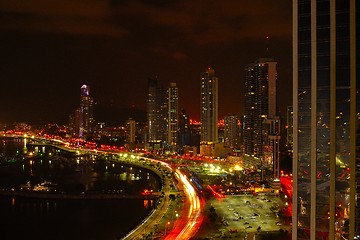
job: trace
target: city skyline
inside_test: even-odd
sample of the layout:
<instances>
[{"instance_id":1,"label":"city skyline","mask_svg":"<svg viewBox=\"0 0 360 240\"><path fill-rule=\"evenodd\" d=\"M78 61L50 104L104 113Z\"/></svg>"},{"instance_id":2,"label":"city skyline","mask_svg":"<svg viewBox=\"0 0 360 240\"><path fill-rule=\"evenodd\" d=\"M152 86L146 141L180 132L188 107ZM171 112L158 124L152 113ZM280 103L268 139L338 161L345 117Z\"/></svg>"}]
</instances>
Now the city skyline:
<instances>
[{"instance_id":1,"label":"city skyline","mask_svg":"<svg viewBox=\"0 0 360 240\"><path fill-rule=\"evenodd\" d=\"M0 95L1 122L26 121L37 123L53 122L58 123L66 123L69 114L78 106L78 88L84 84L91 86L93 99L98 105L125 108L131 107L146 110L147 80L155 76L165 85L175 81L179 89L179 109L185 108L191 118L200 119L200 99L199 72L208 67L215 68L220 81L219 86L219 118L231 114L243 114L243 69L247 63L267 54L279 63L279 94L282 98L279 105L282 116L286 111L286 106L291 104L291 62L291 2L283 1L240 3L236 1L203 3L188 1L175 1L171 3L160 1L93 1L89 3L78 0L74 1L63 1L51 4L41 0L32 0L25 3L14 1L8 2L2 1L0 8L4 16L0 26L2 61L1 60L2 84Z\"/></svg>"}]
</instances>

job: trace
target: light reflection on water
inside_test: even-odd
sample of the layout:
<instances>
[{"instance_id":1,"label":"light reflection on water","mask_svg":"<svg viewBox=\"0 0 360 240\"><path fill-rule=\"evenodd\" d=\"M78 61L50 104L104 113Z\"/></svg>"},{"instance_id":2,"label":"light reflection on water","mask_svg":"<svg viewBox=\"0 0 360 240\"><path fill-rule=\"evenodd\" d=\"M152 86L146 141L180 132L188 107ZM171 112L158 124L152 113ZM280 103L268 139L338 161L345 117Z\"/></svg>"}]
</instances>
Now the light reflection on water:
<instances>
[{"instance_id":1,"label":"light reflection on water","mask_svg":"<svg viewBox=\"0 0 360 240\"><path fill-rule=\"evenodd\" d=\"M2 230L1 239L97 239L119 239L144 219L155 206L155 200L145 200L141 199L133 200L61 200L29 199L17 197L0 197L0 225ZM68 159L57 156L56 150L52 149L40 148L41 157L37 156L23 158L24 154L32 152L31 144L27 143L26 149L23 141L2 139L0 146L0 188L18 188L30 181L32 186L45 181L56 183L59 190L67 191L74 193L84 191L94 192L117 193L138 193L145 189L153 189L158 192L160 186L160 182L154 174L142 169L122 164L102 161L94 161L95 157Z\"/></svg>"}]
</instances>

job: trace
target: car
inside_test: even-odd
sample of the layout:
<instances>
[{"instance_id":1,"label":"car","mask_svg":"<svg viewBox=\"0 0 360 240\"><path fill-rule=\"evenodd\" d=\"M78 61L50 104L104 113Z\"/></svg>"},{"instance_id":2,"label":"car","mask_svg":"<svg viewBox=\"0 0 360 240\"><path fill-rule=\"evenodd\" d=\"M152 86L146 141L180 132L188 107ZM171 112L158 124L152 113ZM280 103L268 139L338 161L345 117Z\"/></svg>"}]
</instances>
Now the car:
<instances>
[{"instance_id":1,"label":"car","mask_svg":"<svg viewBox=\"0 0 360 240\"><path fill-rule=\"evenodd\" d=\"M233 221L239 221L239 219L237 218L233 218Z\"/></svg>"},{"instance_id":2,"label":"car","mask_svg":"<svg viewBox=\"0 0 360 240\"><path fill-rule=\"evenodd\" d=\"M249 229L247 228L252 228L252 226L250 225L245 228Z\"/></svg>"},{"instance_id":3,"label":"car","mask_svg":"<svg viewBox=\"0 0 360 240\"><path fill-rule=\"evenodd\" d=\"M244 224L247 225L245 224L249 224L249 222L245 222Z\"/></svg>"},{"instance_id":4,"label":"car","mask_svg":"<svg viewBox=\"0 0 360 240\"><path fill-rule=\"evenodd\" d=\"M278 226L281 226L283 224L280 222L276 222L277 227Z\"/></svg>"}]
</instances>

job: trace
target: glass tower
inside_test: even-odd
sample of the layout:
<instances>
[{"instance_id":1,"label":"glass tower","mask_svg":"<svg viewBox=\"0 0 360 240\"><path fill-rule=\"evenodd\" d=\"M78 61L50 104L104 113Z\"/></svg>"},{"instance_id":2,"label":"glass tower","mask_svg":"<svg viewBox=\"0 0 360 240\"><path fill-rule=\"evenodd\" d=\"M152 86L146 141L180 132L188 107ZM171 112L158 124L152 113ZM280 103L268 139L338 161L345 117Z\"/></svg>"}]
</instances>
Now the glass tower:
<instances>
[{"instance_id":1,"label":"glass tower","mask_svg":"<svg viewBox=\"0 0 360 240\"><path fill-rule=\"evenodd\" d=\"M277 115L276 89L277 73L276 62L271 58L260 58L253 63L248 65L245 69L245 105L244 114L245 112L244 121L244 153L258 157L263 157L263 151L264 135L263 136L264 127L263 120L272 118Z\"/></svg>"},{"instance_id":2,"label":"glass tower","mask_svg":"<svg viewBox=\"0 0 360 240\"><path fill-rule=\"evenodd\" d=\"M148 79L148 92L147 107L148 129L148 142L167 141L167 100L166 91L163 87L158 84L158 80L156 79Z\"/></svg>"},{"instance_id":3,"label":"glass tower","mask_svg":"<svg viewBox=\"0 0 360 240\"><path fill-rule=\"evenodd\" d=\"M358 34L359 6L355 0L293 0L293 7L293 144L293 212L292 239L359 239L359 201L357 195L360 189L359 180L359 99L358 95L360 76L358 55L359 38Z\"/></svg>"},{"instance_id":4,"label":"glass tower","mask_svg":"<svg viewBox=\"0 0 360 240\"><path fill-rule=\"evenodd\" d=\"M79 133L79 137L85 139L92 135L93 131L94 124L93 113L93 100L90 96L90 87L86 85L81 86L80 104Z\"/></svg>"},{"instance_id":5,"label":"glass tower","mask_svg":"<svg viewBox=\"0 0 360 240\"><path fill-rule=\"evenodd\" d=\"M224 116L224 145L231 148L236 149L238 148L239 133L238 122L239 121L237 116L235 115L227 115L229 116Z\"/></svg>"},{"instance_id":6,"label":"glass tower","mask_svg":"<svg viewBox=\"0 0 360 240\"><path fill-rule=\"evenodd\" d=\"M201 131L201 142L210 142L214 143L218 142L218 83L218 79L215 75L214 69L208 68L206 72L201 75Z\"/></svg>"},{"instance_id":7,"label":"glass tower","mask_svg":"<svg viewBox=\"0 0 360 240\"><path fill-rule=\"evenodd\" d=\"M179 129L178 124L179 126L178 117L178 89L176 85L176 83L170 83L170 87L168 89L168 118L167 116L168 122L168 142L174 149L175 151L178 144L178 133Z\"/></svg>"}]
</instances>

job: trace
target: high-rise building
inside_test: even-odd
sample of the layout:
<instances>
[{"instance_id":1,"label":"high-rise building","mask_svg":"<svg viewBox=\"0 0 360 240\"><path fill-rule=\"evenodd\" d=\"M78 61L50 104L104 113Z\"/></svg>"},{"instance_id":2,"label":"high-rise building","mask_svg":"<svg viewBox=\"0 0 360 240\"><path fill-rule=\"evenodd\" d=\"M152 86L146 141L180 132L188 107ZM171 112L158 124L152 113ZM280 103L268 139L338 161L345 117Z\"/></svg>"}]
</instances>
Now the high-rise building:
<instances>
[{"instance_id":1,"label":"high-rise building","mask_svg":"<svg viewBox=\"0 0 360 240\"><path fill-rule=\"evenodd\" d=\"M189 132L190 124L190 120L189 116L186 111L185 109L182 109L180 114L179 121L179 130L180 134L184 133Z\"/></svg>"},{"instance_id":2,"label":"high-rise building","mask_svg":"<svg viewBox=\"0 0 360 240\"><path fill-rule=\"evenodd\" d=\"M156 144L163 149L169 147L173 150L177 150L178 140L178 89L175 83L171 83L169 88L167 90L158 84L157 79L148 79L148 96L147 105L148 127L148 141L154 148Z\"/></svg>"},{"instance_id":3,"label":"high-rise building","mask_svg":"<svg viewBox=\"0 0 360 240\"><path fill-rule=\"evenodd\" d=\"M268 167L272 169L273 175L272 177L278 182L280 175L280 138L281 140L280 131L280 117L276 116L275 117L264 120L263 133L262 132L264 141L263 144L263 149L264 149L262 158L263 162L263 166Z\"/></svg>"},{"instance_id":4,"label":"high-rise building","mask_svg":"<svg viewBox=\"0 0 360 240\"><path fill-rule=\"evenodd\" d=\"M293 108L292 106L288 106L287 109L286 130L286 147L288 151L292 151L293 147Z\"/></svg>"},{"instance_id":5,"label":"high-rise building","mask_svg":"<svg viewBox=\"0 0 360 240\"><path fill-rule=\"evenodd\" d=\"M130 118L129 118L126 123L127 140L128 143L135 143L136 133L136 123L134 119Z\"/></svg>"},{"instance_id":6,"label":"high-rise building","mask_svg":"<svg viewBox=\"0 0 360 240\"><path fill-rule=\"evenodd\" d=\"M81 89L80 100L80 110L79 137L82 138L86 139L91 136L92 136L94 126L93 111L93 100L90 96L90 87L86 85L82 85Z\"/></svg>"},{"instance_id":7,"label":"high-rise building","mask_svg":"<svg viewBox=\"0 0 360 240\"><path fill-rule=\"evenodd\" d=\"M293 0L293 128L293 210L292 239L332 239L360 239L360 199L359 194L360 184L360 167L359 90L360 76L359 65L359 48L360 44L359 27L360 14L359 10L360 4L354 0Z\"/></svg>"},{"instance_id":8,"label":"high-rise building","mask_svg":"<svg viewBox=\"0 0 360 240\"><path fill-rule=\"evenodd\" d=\"M148 129L148 142L152 144L155 143L160 143L167 140L167 110L166 91L163 87L159 85L157 79L148 79L148 92L147 107Z\"/></svg>"},{"instance_id":9,"label":"high-rise building","mask_svg":"<svg viewBox=\"0 0 360 240\"><path fill-rule=\"evenodd\" d=\"M274 118L277 114L276 88L277 74L276 62L271 58L260 58L253 63L248 65L245 69L245 103L243 132L244 136L244 152L249 155L261 158L263 154L263 144L265 140L263 135L264 125L264 120Z\"/></svg>"},{"instance_id":10,"label":"high-rise building","mask_svg":"<svg viewBox=\"0 0 360 240\"><path fill-rule=\"evenodd\" d=\"M179 123L178 118L178 87L177 89L176 83L170 83L170 87L168 89L168 138L168 142L172 148L174 151L178 145Z\"/></svg>"},{"instance_id":11,"label":"high-rise building","mask_svg":"<svg viewBox=\"0 0 360 240\"><path fill-rule=\"evenodd\" d=\"M79 136L80 128L80 116L81 116L80 112L80 108L77 108L73 113L69 115L69 136L72 137L77 137Z\"/></svg>"},{"instance_id":12,"label":"high-rise building","mask_svg":"<svg viewBox=\"0 0 360 240\"><path fill-rule=\"evenodd\" d=\"M126 121L126 140L127 144L126 145L129 150L131 150L135 149L136 141L136 121L134 119L130 118Z\"/></svg>"},{"instance_id":13,"label":"high-rise building","mask_svg":"<svg viewBox=\"0 0 360 240\"><path fill-rule=\"evenodd\" d=\"M182 109L179 118L179 146L181 150L186 145L190 145L190 120L188 114L187 114L185 109Z\"/></svg>"},{"instance_id":14,"label":"high-rise building","mask_svg":"<svg viewBox=\"0 0 360 240\"><path fill-rule=\"evenodd\" d=\"M199 128L193 125L191 125L189 116L184 108L182 110L179 117L179 149L181 153L190 156L195 156L198 152L199 145L200 141L200 132Z\"/></svg>"},{"instance_id":15,"label":"high-rise building","mask_svg":"<svg viewBox=\"0 0 360 240\"><path fill-rule=\"evenodd\" d=\"M235 115L227 115L229 116L224 116L224 145L225 147L229 147L233 149L237 149L238 147L239 134L238 121L238 117Z\"/></svg>"},{"instance_id":16,"label":"high-rise building","mask_svg":"<svg viewBox=\"0 0 360 240\"><path fill-rule=\"evenodd\" d=\"M218 79L215 75L214 69L208 68L205 72L201 74L201 134L201 142L207 143L211 142L212 143L218 143Z\"/></svg>"}]
</instances>

